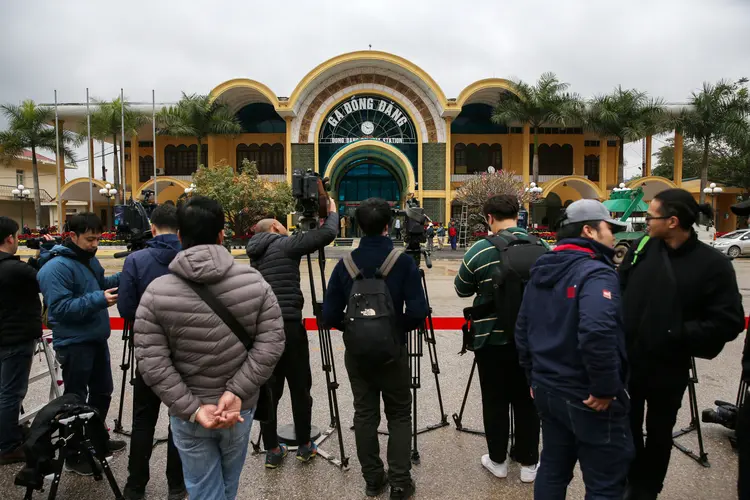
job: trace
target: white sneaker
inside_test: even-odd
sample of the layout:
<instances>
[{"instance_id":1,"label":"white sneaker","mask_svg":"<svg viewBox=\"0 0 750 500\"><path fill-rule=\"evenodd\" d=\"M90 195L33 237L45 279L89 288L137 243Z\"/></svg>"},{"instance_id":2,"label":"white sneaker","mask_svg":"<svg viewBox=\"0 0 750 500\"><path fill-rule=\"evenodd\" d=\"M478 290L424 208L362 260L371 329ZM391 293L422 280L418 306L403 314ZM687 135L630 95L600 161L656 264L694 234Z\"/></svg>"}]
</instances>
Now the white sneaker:
<instances>
[{"instance_id":1,"label":"white sneaker","mask_svg":"<svg viewBox=\"0 0 750 500\"><path fill-rule=\"evenodd\" d=\"M521 471L520 478L523 483L533 483L536 478L539 466L538 462L532 466L522 466Z\"/></svg>"},{"instance_id":2,"label":"white sneaker","mask_svg":"<svg viewBox=\"0 0 750 500\"><path fill-rule=\"evenodd\" d=\"M508 474L508 467L507 458L505 462L499 464L491 460L488 454L486 454L481 457L481 462L484 467L488 470L495 476L499 478L506 478Z\"/></svg>"}]
</instances>

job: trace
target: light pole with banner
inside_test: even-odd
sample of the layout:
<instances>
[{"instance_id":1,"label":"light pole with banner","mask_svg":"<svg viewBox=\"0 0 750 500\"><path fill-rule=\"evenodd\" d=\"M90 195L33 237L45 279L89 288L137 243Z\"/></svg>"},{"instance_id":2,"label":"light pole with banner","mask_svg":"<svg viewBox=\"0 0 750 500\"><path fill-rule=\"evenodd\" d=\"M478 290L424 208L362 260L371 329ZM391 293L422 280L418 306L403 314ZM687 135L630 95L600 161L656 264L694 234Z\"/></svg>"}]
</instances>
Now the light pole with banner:
<instances>
[{"instance_id":1,"label":"light pole with banner","mask_svg":"<svg viewBox=\"0 0 750 500\"><path fill-rule=\"evenodd\" d=\"M113 224L112 221L111 202L113 198L117 195L118 191L115 187L114 189L111 184L107 183L104 188L100 189L99 192L100 194L108 199L108 231L112 228Z\"/></svg>"},{"instance_id":2,"label":"light pole with banner","mask_svg":"<svg viewBox=\"0 0 750 500\"><path fill-rule=\"evenodd\" d=\"M716 196L723 192L723 189L715 183L711 183L708 187L704 188L703 192L708 195L712 197L712 206L714 213L714 220L712 221L714 226L714 230L716 231L718 230L717 226L716 203Z\"/></svg>"},{"instance_id":3,"label":"light pole with banner","mask_svg":"<svg viewBox=\"0 0 750 500\"><path fill-rule=\"evenodd\" d=\"M23 202L29 198L31 193L29 189L25 188L24 184L19 184L16 188L11 191L12 195L17 199L21 200L21 223L22 229L24 226L24 206Z\"/></svg>"}]
</instances>

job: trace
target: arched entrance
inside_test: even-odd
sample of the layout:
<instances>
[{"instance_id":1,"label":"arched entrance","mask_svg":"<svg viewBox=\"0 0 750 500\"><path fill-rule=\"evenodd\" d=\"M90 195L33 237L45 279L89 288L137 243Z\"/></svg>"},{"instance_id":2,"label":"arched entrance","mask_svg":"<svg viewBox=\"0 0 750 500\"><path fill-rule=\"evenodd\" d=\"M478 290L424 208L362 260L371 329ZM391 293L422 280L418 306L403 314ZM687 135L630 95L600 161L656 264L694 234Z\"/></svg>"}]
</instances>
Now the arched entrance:
<instances>
[{"instance_id":1,"label":"arched entrance","mask_svg":"<svg viewBox=\"0 0 750 500\"><path fill-rule=\"evenodd\" d=\"M627 183L626 186L632 189L636 189L639 187L643 188L644 194L643 200L647 202L652 200L658 193L667 189L675 188L677 187L674 182L666 178L658 176L649 176L642 178L634 179Z\"/></svg>"},{"instance_id":2,"label":"arched entrance","mask_svg":"<svg viewBox=\"0 0 750 500\"><path fill-rule=\"evenodd\" d=\"M340 215L349 217L349 234L356 233L356 225L354 219L354 212L362 200L372 197L383 198L395 207L401 207L406 196L413 188L415 182L413 169L407 157L397 148L376 140L362 140L353 143L339 150L329 161L324 172L324 176L330 178L331 193L338 205Z\"/></svg>"}]
</instances>

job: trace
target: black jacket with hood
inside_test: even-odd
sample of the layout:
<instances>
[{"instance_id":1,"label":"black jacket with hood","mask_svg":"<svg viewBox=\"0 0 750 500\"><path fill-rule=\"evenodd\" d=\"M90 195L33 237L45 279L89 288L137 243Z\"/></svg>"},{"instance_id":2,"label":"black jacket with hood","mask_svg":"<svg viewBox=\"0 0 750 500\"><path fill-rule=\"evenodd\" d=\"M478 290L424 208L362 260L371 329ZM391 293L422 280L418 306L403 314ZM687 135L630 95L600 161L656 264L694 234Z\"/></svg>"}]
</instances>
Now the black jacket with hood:
<instances>
[{"instance_id":1,"label":"black jacket with hood","mask_svg":"<svg viewBox=\"0 0 750 500\"><path fill-rule=\"evenodd\" d=\"M300 286L300 262L302 257L313 252L329 244L336 238L338 231L339 217L337 213L330 213L321 227L315 230L287 236L269 232L255 234L250 240L247 246L247 251L251 265L261 273L263 277L271 286L281 308L283 319L287 321L301 321L304 299Z\"/></svg>"},{"instance_id":2,"label":"black jacket with hood","mask_svg":"<svg viewBox=\"0 0 750 500\"><path fill-rule=\"evenodd\" d=\"M634 378L655 376L668 379L686 379L691 356L712 359L720 353L726 343L735 339L746 327L741 295L731 261L719 252L698 240L694 231L688 240L677 249L672 249L661 240L653 239L648 241L633 265L633 258L638 242L634 244L619 269L622 287L624 320L629 358Z\"/></svg>"},{"instance_id":3,"label":"black jacket with hood","mask_svg":"<svg viewBox=\"0 0 750 500\"><path fill-rule=\"evenodd\" d=\"M42 306L39 296L40 290L37 280L37 271L30 265L21 261L18 257L5 252L0 252L0 346L9 346L35 339L40 337L42 333L42 322L41 318Z\"/></svg>"}]
</instances>

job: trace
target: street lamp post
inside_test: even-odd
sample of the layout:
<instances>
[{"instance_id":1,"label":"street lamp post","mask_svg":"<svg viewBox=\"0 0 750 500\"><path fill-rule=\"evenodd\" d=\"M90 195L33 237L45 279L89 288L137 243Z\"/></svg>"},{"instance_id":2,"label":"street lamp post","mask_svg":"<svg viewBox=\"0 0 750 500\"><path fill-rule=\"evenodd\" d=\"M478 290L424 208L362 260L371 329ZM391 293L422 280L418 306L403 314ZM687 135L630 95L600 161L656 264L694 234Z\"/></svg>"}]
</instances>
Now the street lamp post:
<instances>
[{"instance_id":1,"label":"street lamp post","mask_svg":"<svg viewBox=\"0 0 750 500\"><path fill-rule=\"evenodd\" d=\"M184 191L187 196L189 196L192 194L196 187L194 183L191 183L189 187L185 188Z\"/></svg>"},{"instance_id":2,"label":"street lamp post","mask_svg":"<svg viewBox=\"0 0 750 500\"><path fill-rule=\"evenodd\" d=\"M112 222L111 204L111 200L115 197L118 191L115 187L114 189L111 184L107 183L104 188L100 189L99 192L100 194L108 199L108 208L109 222L109 229L111 229L113 225Z\"/></svg>"},{"instance_id":3,"label":"street lamp post","mask_svg":"<svg viewBox=\"0 0 750 500\"><path fill-rule=\"evenodd\" d=\"M27 200L30 196L30 190L26 188L23 184L19 184L16 188L11 191L12 195L17 199L21 200L21 223L22 229L24 226L24 210L23 201Z\"/></svg>"},{"instance_id":4,"label":"street lamp post","mask_svg":"<svg viewBox=\"0 0 750 500\"><path fill-rule=\"evenodd\" d=\"M525 188L525 192L529 194L530 198L530 209L531 213L529 215L529 227L534 229L534 209L533 207L539 200L536 198L542 195L543 189L536 184L535 182L531 182L528 187Z\"/></svg>"},{"instance_id":5,"label":"street lamp post","mask_svg":"<svg viewBox=\"0 0 750 500\"><path fill-rule=\"evenodd\" d=\"M712 206L714 213L714 220L713 222L714 226L714 230L717 231L716 203L716 196L724 191L722 188L716 185L716 183L711 183L708 187L704 188L703 192L708 195L712 197Z\"/></svg>"}]
</instances>

